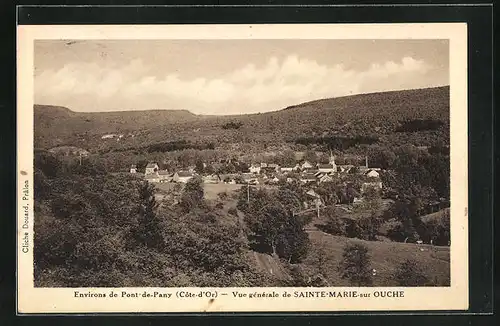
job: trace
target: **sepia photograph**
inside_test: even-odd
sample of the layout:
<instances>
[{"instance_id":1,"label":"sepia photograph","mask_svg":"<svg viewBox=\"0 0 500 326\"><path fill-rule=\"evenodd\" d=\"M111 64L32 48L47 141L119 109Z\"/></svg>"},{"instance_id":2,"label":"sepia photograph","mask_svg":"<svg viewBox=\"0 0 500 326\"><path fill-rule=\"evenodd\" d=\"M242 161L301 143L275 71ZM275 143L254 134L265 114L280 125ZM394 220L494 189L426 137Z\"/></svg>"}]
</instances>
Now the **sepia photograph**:
<instances>
[{"instance_id":1,"label":"sepia photograph","mask_svg":"<svg viewBox=\"0 0 500 326\"><path fill-rule=\"evenodd\" d=\"M408 37L371 37L362 30L354 38L307 38L259 37L242 37L112 38L63 35L32 40L31 101L26 101L32 125L32 179L22 182L23 198L20 229L30 229L18 236L32 259L32 287L36 290L78 288L69 295L73 299L103 296L93 290L111 288L219 288L215 296L269 298L283 295L275 289L289 289L292 298L338 298L364 295L388 300L404 296L404 288L451 289L453 261L451 254L452 242L466 249L466 233L453 233L468 220L463 215L465 193L452 197L452 122L464 127L467 123L453 117L450 38ZM195 297L198 292L165 292L151 291L152 298ZM146 296L146 291L117 291L119 298ZM458 167L455 181L466 186L466 169ZM226 292L222 289L270 288L274 291ZM455 158L466 157L466 148L457 148ZM454 204L461 210L456 217L450 212Z\"/></svg>"}]
</instances>

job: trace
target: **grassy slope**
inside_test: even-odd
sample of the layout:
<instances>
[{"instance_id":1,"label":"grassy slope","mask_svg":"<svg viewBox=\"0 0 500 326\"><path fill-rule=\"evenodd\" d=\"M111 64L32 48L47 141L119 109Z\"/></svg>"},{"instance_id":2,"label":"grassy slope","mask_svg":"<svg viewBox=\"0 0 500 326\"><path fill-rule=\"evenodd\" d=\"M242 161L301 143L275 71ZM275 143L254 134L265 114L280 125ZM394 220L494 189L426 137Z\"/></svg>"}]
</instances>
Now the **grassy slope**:
<instances>
[{"instance_id":1,"label":"grassy slope","mask_svg":"<svg viewBox=\"0 0 500 326\"><path fill-rule=\"evenodd\" d=\"M424 245L409 244L392 242L365 241L361 240L329 235L320 231L310 231L309 236L313 245L311 250L301 266L306 273L312 276L319 272L316 264L318 254L324 254L326 262L324 267L327 272L327 277L328 281L331 285L338 286L349 285L347 281L342 279L337 271L337 267L341 259L344 246L349 243L360 243L366 245L370 253L373 268L377 271L374 277L374 284L381 286L397 286L394 282L393 275L398 266L406 259L415 259L422 268L425 274L433 277L437 277L438 281L445 283L449 276L450 271L449 254L449 248Z\"/></svg>"}]
</instances>

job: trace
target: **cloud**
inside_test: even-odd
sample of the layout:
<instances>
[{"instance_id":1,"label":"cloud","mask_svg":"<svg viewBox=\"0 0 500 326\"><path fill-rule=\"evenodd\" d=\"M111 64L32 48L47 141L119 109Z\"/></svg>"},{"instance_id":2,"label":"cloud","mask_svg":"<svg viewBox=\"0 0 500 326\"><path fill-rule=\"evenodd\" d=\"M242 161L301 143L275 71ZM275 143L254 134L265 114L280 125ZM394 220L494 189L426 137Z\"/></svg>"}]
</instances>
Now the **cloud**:
<instances>
[{"instance_id":1,"label":"cloud","mask_svg":"<svg viewBox=\"0 0 500 326\"><path fill-rule=\"evenodd\" d=\"M327 66L310 59L290 55L282 60L272 57L263 65L259 67L251 63L236 70L213 78L200 77L193 79L186 79L177 74L161 74L155 72L155 68L139 59L133 60L122 66L101 66L95 63L81 62L68 63L58 70L46 70L35 77L35 100L39 103L66 105L75 110L89 111L104 110L167 108L182 108L203 114L231 114L261 112L280 109L287 106L311 100L359 93L399 89L403 86L408 87L424 87L422 78L432 67L423 61L410 57L404 57L398 62L392 61L375 63L361 71L346 69L342 64Z\"/></svg>"}]
</instances>

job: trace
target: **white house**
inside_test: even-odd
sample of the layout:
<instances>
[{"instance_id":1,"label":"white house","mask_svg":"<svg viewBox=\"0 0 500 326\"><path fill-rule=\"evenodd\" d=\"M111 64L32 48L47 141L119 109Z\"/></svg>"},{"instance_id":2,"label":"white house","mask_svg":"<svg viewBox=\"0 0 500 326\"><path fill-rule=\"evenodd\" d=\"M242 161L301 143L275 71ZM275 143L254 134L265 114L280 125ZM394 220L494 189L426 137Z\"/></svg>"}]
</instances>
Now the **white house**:
<instances>
[{"instance_id":1,"label":"white house","mask_svg":"<svg viewBox=\"0 0 500 326\"><path fill-rule=\"evenodd\" d=\"M211 175L203 176L202 179L204 183L216 184L219 183L220 179L218 175L214 174Z\"/></svg>"},{"instance_id":2,"label":"white house","mask_svg":"<svg viewBox=\"0 0 500 326\"><path fill-rule=\"evenodd\" d=\"M296 171L300 169L300 165L296 164L298 165L292 166L286 166L280 167L280 171L283 172L291 172Z\"/></svg>"},{"instance_id":3,"label":"white house","mask_svg":"<svg viewBox=\"0 0 500 326\"><path fill-rule=\"evenodd\" d=\"M187 171L180 171L175 173L174 174L172 180L174 182L186 183L195 176L191 172Z\"/></svg>"},{"instance_id":4,"label":"white house","mask_svg":"<svg viewBox=\"0 0 500 326\"><path fill-rule=\"evenodd\" d=\"M321 183L328 182L332 182L333 180L333 179L330 175L326 174L324 174L320 176L318 180Z\"/></svg>"},{"instance_id":5,"label":"white house","mask_svg":"<svg viewBox=\"0 0 500 326\"><path fill-rule=\"evenodd\" d=\"M302 163L301 168L301 169L305 170L303 169L309 169L313 168L313 165L308 161L306 161Z\"/></svg>"},{"instance_id":6,"label":"white house","mask_svg":"<svg viewBox=\"0 0 500 326\"><path fill-rule=\"evenodd\" d=\"M159 169L159 167L157 163L150 163L146 165L145 173L146 175L156 173Z\"/></svg>"},{"instance_id":7,"label":"white house","mask_svg":"<svg viewBox=\"0 0 500 326\"><path fill-rule=\"evenodd\" d=\"M365 176L369 177L370 178L379 178L380 174L376 171L372 169L368 170L365 174Z\"/></svg>"},{"instance_id":8,"label":"white house","mask_svg":"<svg viewBox=\"0 0 500 326\"><path fill-rule=\"evenodd\" d=\"M137 173L137 166L135 165L131 165L130 169L130 173Z\"/></svg>"},{"instance_id":9,"label":"white house","mask_svg":"<svg viewBox=\"0 0 500 326\"><path fill-rule=\"evenodd\" d=\"M261 165L257 164L252 164L249 169L250 173L256 174L260 174L261 169Z\"/></svg>"},{"instance_id":10,"label":"white house","mask_svg":"<svg viewBox=\"0 0 500 326\"><path fill-rule=\"evenodd\" d=\"M314 198L320 198L320 195L315 192L315 191L311 189L312 190L307 191L306 194L306 195L310 196Z\"/></svg>"}]
</instances>

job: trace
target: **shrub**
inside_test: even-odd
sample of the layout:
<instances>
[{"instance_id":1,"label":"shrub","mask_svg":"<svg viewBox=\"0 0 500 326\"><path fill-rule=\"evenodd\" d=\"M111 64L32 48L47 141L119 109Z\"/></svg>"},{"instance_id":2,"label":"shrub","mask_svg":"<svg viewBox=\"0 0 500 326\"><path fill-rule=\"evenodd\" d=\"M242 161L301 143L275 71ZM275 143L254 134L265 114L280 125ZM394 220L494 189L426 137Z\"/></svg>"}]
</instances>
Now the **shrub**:
<instances>
[{"instance_id":1,"label":"shrub","mask_svg":"<svg viewBox=\"0 0 500 326\"><path fill-rule=\"evenodd\" d=\"M360 244L349 244L344 249L342 259L338 267L340 274L343 279L348 279L352 285L359 286L368 286L372 285L372 273L370 265L370 259L367 247Z\"/></svg>"},{"instance_id":2,"label":"shrub","mask_svg":"<svg viewBox=\"0 0 500 326\"><path fill-rule=\"evenodd\" d=\"M400 286L421 286L426 285L429 281L427 277L422 271L420 267L415 260L407 259L400 265L394 276L394 278Z\"/></svg>"}]
</instances>

